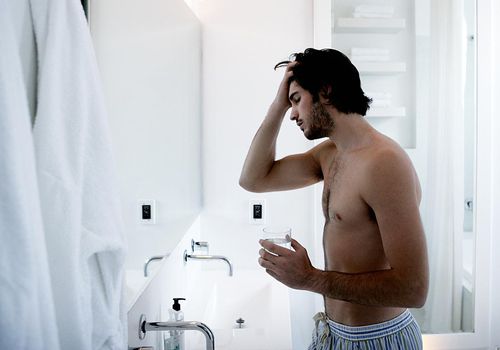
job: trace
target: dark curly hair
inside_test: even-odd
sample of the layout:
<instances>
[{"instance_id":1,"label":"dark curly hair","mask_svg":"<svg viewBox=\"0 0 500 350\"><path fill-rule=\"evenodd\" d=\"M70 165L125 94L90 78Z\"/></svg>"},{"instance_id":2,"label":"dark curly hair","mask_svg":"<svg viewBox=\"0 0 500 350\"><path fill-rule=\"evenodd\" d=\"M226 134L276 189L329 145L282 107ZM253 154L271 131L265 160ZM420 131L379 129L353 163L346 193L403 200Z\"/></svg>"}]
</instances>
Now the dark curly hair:
<instances>
[{"instance_id":1,"label":"dark curly hair","mask_svg":"<svg viewBox=\"0 0 500 350\"><path fill-rule=\"evenodd\" d=\"M303 52L295 53L290 56L290 60L279 62L274 69L284 66L293 61L298 62L292 69L293 75L289 82L295 81L304 89L311 93L315 102L319 100L320 95L327 99L329 104L333 105L339 111L347 114L352 113L356 113L364 116L369 108L372 100L365 95L362 89L358 70L344 54L334 49L324 49L320 50L309 48Z\"/></svg>"}]
</instances>

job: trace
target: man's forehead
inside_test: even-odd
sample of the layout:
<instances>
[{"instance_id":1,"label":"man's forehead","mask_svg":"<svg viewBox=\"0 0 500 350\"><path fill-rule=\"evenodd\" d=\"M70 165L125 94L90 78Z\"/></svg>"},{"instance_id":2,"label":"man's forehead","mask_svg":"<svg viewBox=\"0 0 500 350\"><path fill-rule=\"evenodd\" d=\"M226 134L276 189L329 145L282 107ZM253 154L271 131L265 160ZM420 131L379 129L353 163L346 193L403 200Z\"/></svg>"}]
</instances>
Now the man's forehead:
<instances>
[{"instance_id":1,"label":"man's forehead","mask_svg":"<svg viewBox=\"0 0 500 350\"><path fill-rule=\"evenodd\" d=\"M290 84L289 89L289 96L292 96L294 93L302 91L303 89L296 81L292 81Z\"/></svg>"}]
</instances>

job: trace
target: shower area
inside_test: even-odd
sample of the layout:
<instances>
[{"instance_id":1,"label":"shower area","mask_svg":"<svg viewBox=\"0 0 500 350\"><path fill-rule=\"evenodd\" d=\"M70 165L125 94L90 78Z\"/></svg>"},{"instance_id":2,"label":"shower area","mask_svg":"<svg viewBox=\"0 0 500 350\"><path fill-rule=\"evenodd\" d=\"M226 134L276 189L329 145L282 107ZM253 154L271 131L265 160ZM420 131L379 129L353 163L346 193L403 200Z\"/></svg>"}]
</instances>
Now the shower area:
<instances>
[{"instance_id":1,"label":"shower area","mask_svg":"<svg viewBox=\"0 0 500 350\"><path fill-rule=\"evenodd\" d=\"M423 195L420 208L428 242L430 273L430 288L426 306L413 312L425 334L474 332L475 217L474 212L476 173L476 109L477 4L475 0L406 0L398 2L389 2L373 0L331 0L330 36L324 36L324 43L344 52L358 68L365 93L374 100L366 117L375 128L394 139L405 149L413 161L421 182Z\"/></svg>"},{"instance_id":2,"label":"shower area","mask_svg":"<svg viewBox=\"0 0 500 350\"><path fill-rule=\"evenodd\" d=\"M421 167L426 168L423 178L423 197L421 209L427 236L431 277L428 301L423 309L414 312L424 333L474 332L474 281L475 257L474 212L476 173L476 57L477 34L476 25L476 0L444 1L432 1L428 1L430 35L416 31L416 62L415 69L417 86L415 100L420 109L416 114L416 118L427 117L423 125L416 124L421 133L422 146L425 151ZM418 19L426 18L420 2L415 2L415 25L417 30Z\"/></svg>"}]
</instances>

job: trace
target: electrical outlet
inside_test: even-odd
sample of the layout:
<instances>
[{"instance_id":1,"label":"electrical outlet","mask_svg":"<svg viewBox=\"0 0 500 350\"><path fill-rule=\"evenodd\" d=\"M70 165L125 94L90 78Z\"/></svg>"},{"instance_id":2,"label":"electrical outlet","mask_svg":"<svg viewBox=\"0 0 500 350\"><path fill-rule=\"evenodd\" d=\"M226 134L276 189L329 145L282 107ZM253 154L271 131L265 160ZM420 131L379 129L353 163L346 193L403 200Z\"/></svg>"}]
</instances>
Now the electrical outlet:
<instances>
[{"instance_id":1,"label":"electrical outlet","mask_svg":"<svg viewBox=\"0 0 500 350\"><path fill-rule=\"evenodd\" d=\"M156 205L155 200L139 200L138 205L138 210L139 222L143 224L155 224L156 222Z\"/></svg>"},{"instance_id":2,"label":"electrical outlet","mask_svg":"<svg viewBox=\"0 0 500 350\"><path fill-rule=\"evenodd\" d=\"M250 224L265 224L266 220L266 207L265 200L253 200L249 201L249 220Z\"/></svg>"}]
</instances>

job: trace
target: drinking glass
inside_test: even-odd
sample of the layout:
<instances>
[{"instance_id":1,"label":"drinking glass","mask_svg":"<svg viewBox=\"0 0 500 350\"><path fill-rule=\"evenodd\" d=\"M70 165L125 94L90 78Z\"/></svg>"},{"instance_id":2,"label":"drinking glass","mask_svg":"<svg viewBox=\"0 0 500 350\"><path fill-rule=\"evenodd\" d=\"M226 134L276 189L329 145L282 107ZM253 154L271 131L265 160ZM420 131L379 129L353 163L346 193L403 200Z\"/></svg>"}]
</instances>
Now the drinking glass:
<instances>
[{"instance_id":1,"label":"drinking glass","mask_svg":"<svg viewBox=\"0 0 500 350\"><path fill-rule=\"evenodd\" d=\"M279 245L288 249L291 249L291 228L284 226L269 226L263 228L263 232L262 239L269 241L275 244Z\"/></svg>"}]
</instances>

